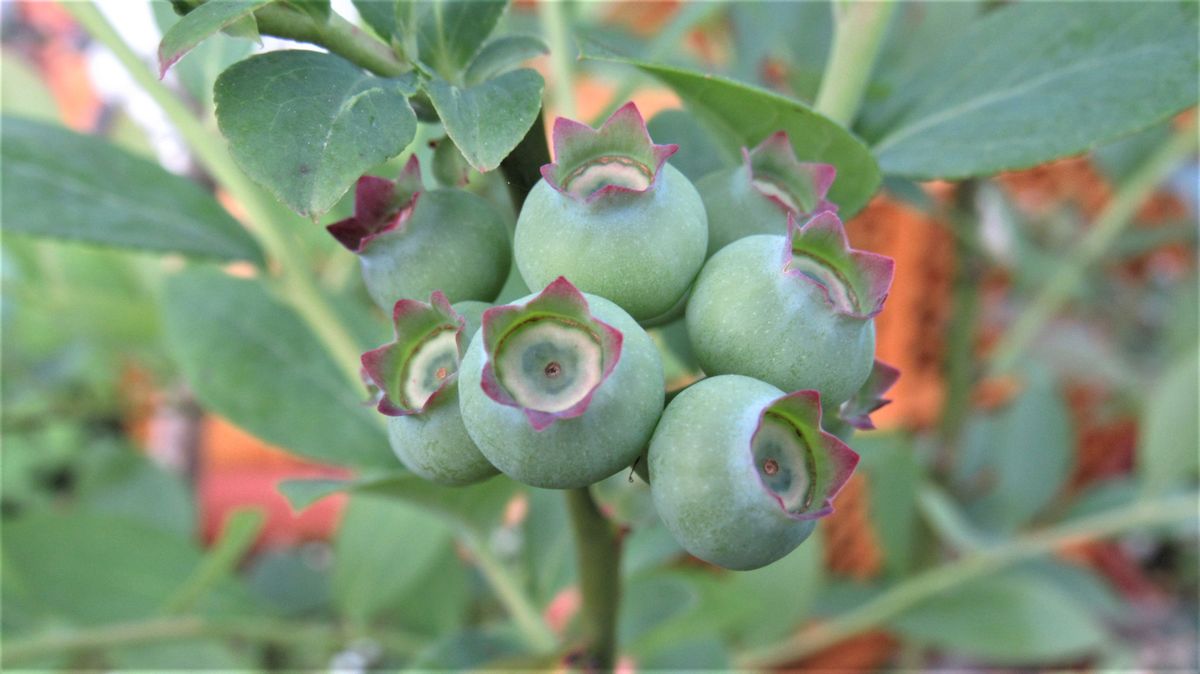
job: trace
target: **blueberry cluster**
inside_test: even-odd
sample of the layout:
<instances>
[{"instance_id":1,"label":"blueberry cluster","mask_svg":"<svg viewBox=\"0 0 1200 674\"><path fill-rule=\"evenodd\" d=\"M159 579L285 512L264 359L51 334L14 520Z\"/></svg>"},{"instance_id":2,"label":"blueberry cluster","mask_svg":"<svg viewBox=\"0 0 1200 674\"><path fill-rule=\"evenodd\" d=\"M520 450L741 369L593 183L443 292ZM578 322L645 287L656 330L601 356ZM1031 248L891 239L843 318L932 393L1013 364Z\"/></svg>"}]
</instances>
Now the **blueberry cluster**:
<instances>
[{"instance_id":1,"label":"blueberry cluster","mask_svg":"<svg viewBox=\"0 0 1200 674\"><path fill-rule=\"evenodd\" d=\"M379 390L378 410L390 417L391 446L410 471L443 485L466 485L501 472L532 487L583 488L636 464L649 482L659 515L690 553L726 568L755 569L785 556L810 534L859 459L840 438L852 426L865 427L897 373L875 359L874 322L892 282L892 260L850 248L835 206L824 198L834 178L833 166L799 162L785 133L777 133L744 154L744 163L692 182L667 162L678 147L653 144L639 111L629 103L597 129L560 118L552 129L555 155L521 208L511 246L504 224L482 199L463 190L423 190L415 158L396 182L366 176L359 182L354 217L329 227L330 233L360 257L365 283L375 301L394 314L395 340L362 356L365 377ZM667 401L660 353L646 328L683 320L700 366L708 376ZM536 292L509 304L493 306L514 261L520 278Z\"/></svg>"}]
</instances>

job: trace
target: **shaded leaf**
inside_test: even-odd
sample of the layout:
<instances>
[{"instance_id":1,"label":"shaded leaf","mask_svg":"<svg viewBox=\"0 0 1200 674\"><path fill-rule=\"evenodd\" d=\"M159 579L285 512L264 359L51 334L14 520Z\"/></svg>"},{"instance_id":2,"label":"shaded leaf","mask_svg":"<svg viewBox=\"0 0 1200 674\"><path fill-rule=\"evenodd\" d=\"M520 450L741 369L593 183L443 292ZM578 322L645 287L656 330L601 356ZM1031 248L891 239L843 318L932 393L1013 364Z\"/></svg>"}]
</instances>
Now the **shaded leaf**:
<instances>
[{"instance_id":1,"label":"shaded leaf","mask_svg":"<svg viewBox=\"0 0 1200 674\"><path fill-rule=\"evenodd\" d=\"M332 589L334 602L344 616L356 624L365 624L381 613L402 602L408 592L419 589L419 583L446 561L446 553L452 553L452 534L448 526L420 508L399 501L360 495L351 499L343 517L334 546ZM419 606L409 610L422 610Z\"/></svg>"},{"instance_id":2,"label":"shaded leaf","mask_svg":"<svg viewBox=\"0 0 1200 674\"><path fill-rule=\"evenodd\" d=\"M803 161L831 163L837 168L837 176L828 197L841 208L843 216L848 216L862 207L878 187L881 178L873 157L863 143L846 129L801 103L771 92L710 74L623 57L590 43L584 47L581 58L630 64L655 77L675 91L698 119L714 129L718 141L723 141L727 157L736 157L740 147L753 147L774 132L782 130L788 133L798 158Z\"/></svg>"},{"instance_id":3,"label":"shaded leaf","mask_svg":"<svg viewBox=\"0 0 1200 674\"><path fill-rule=\"evenodd\" d=\"M1194 482L1200 469L1200 431L1197 426L1197 411L1200 407L1200 352L1194 350L1166 370L1146 399L1140 433L1137 459L1142 491L1147 495L1160 495L1174 487Z\"/></svg>"},{"instance_id":4,"label":"shaded leaf","mask_svg":"<svg viewBox=\"0 0 1200 674\"><path fill-rule=\"evenodd\" d=\"M415 134L417 120L406 98L414 91L415 76L386 79L367 74L346 60L330 54L307 51L279 51L253 56L225 70L214 85L219 127L229 141L231 152L244 171L298 213L314 217L328 211L365 171L403 152Z\"/></svg>"},{"instance_id":5,"label":"shaded leaf","mask_svg":"<svg viewBox=\"0 0 1200 674\"><path fill-rule=\"evenodd\" d=\"M1061 660L1080 657L1099 647L1106 638L1102 628L1091 615L1069 595L1044 580L1015 574L984 578L919 604L892 621L890 626L903 636L923 644L948 650L998 665L1031 663L1054 659Z\"/></svg>"},{"instance_id":6,"label":"shaded leaf","mask_svg":"<svg viewBox=\"0 0 1200 674\"><path fill-rule=\"evenodd\" d=\"M1106 3L1084 6L1071 3L1019 3L999 9L976 21L946 49L902 84L896 85L896 94L880 107L867 129L883 171L921 179L955 179L1026 167L1085 150L1150 126L1197 102L1197 8L1193 3Z\"/></svg>"},{"instance_id":7,"label":"shaded leaf","mask_svg":"<svg viewBox=\"0 0 1200 674\"><path fill-rule=\"evenodd\" d=\"M97 137L78 134L64 128L14 117L3 119L0 176L5 186L1 217L5 231L78 240L97 244L185 254L219 260L246 260L261 264L263 256L251 236L207 193L190 181L170 173L156 164L126 152Z\"/></svg>"},{"instance_id":8,"label":"shaded leaf","mask_svg":"<svg viewBox=\"0 0 1200 674\"><path fill-rule=\"evenodd\" d=\"M396 31L403 36L415 38L416 56L443 77L455 81L493 30L507 6L507 0L399 0L396 4Z\"/></svg>"},{"instance_id":9,"label":"shaded leaf","mask_svg":"<svg viewBox=\"0 0 1200 674\"><path fill-rule=\"evenodd\" d=\"M1069 473L1074 453L1074 440L1069 411L1051 375L1041 367L1028 369L1025 390L998 416L974 421L968 428L968 443L977 443L976 453L992 487L984 496L969 505L968 510L983 527L1008 531L1021 526L1042 510L1058 492Z\"/></svg>"},{"instance_id":10,"label":"shaded leaf","mask_svg":"<svg viewBox=\"0 0 1200 674\"><path fill-rule=\"evenodd\" d=\"M693 182L710 173L733 165L733 162L725 161L714 137L685 110L668 109L658 113L647 123L648 131L655 142L662 144L676 144L680 149L669 159L669 163L679 170Z\"/></svg>"},{"instance_id":11,"label":"shaded leaf","mask_svg":"<svg viewBox=\"0 0 1200 674\"><path fill-rule=\"evenodd\" d=\"M160 78L174 64L188 52L209 37L231 26L273 0L221 0L206 2L194 8L176 22L165 32L158 49L159 70Z\"/></svg>"},{"instance_id":12,"label":"shaded leaf","mask_svg":"<svg viewBox=\"0 0 1200 674\"><path fill-rule=\"evenodd\" d=\"M503 476L497 476L479 484L465 487L442 487L407 472L396 472L390 474L366 477L354 480L319 479L311 480L290 480L280 483L279 490L297 510L303 509L324 497L340 492L384 497L409 502L432 511L454 523L485 532L498 522L507 503L520 489L519 485Z\"/></svg>"},{"instance_id":13,"label":"shaded leaf","mask_svg":"<svg viewBox=\"0 0 1200 674\"><path fill-rule=\"evenodd\" d=\"M515 68L527 60L549 53L549 47L539 38L527 35L511 35L499 37L488 42L473 58L464 73L463 80L468 85L478 84Z\"/></svg>"},{"instance_id":14,"label":"shaded leaf","mask_svg":"<svg viewBox=\"0 0 1200 674\"><path fill-rule=\"evenodd\" d=\"M538 73L530 69L518 69L474 86L460 87L439 79L426 82L424 87L447 132L472 167L481 172L493 170L516 147L537 118L541 105L541 98L544 82Z\"/></svg>"},{"instance_id":15,"label":"shaded leaf","mask_svg":"<svg viewBox=\"0 0 1200 674\"><path fill-rule=\"evenodd\" d=\"M197 397L206 406L261 439L307 457L342 465L389 467L396 465L382 427L359 393L347 381L323 347L291 309L277 302L260 282L235 279L213 270L191 269L170 278L166 284L165 319L168 342Z\"/></svg>"}]
</instances>

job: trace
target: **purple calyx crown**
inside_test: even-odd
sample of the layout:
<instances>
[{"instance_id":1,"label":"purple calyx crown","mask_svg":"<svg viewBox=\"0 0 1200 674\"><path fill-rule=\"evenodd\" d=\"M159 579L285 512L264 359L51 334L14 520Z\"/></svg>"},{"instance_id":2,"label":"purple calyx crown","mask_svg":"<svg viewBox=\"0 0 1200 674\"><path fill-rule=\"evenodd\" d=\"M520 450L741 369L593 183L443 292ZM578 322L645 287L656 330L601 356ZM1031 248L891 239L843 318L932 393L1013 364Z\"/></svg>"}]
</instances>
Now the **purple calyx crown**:
<instances>
[{"instance_id":1,"label":"purple calyx crown","mask_svg":"<svg viewBox=\"0 0 1200 674\"><path fill-rule=\"evenodd\" d=\"M397 300L393 310L394 338L392 342L363 354L361 358L362 370L365 382L379 389L377 411L389 416L404 416L421 414L435 404L455 381L457 376L457 356L461 354L461 337L466 325L465 319L453 309L442 291L433 291L429 303L408 299ZM440 382L424 400L411 400L405 391L405 379L409 371L409 366L420 349L448 331L453 331L456 361L453 367L439 368L434 376Z\"/></svg>"},{"instance_id":2,"label":"purple calyx crown","mask_svg":"<svg viewBox=\"0 0 1200 674\"><path fill-rule=\"evenodd\" d=\"M874 430L875 426L870 414L890 404L891 400L883 397L900 378L900 370L882 361L876 359L867 380L856 394L840 406L838 414L842 421L859 430Z\"/></svg>"},{"instance_id":3,"label":"purple calyx crown","mask_svg":"<svg viewBox=\"0 0 1200 674\"><path fill-rule=\"evenodd\" d=\"M419 196L424 190L418 158L414 154L408 161L397 180L393 181L374 176L361 176L355 185L354 216L329 225L326 229L344 247L357 254L363 253L375 239L389 232L402 231L415 208Z\"/></svg>"},{"instance_id":4,"label":"purple calyx crown","mask_svg":"<svg viewBox=\"0 0 1200 674\"><path fill-rule=\"evenodd\" d=\"M809 472L809 496L799 509L789 507L782 497L763 484L763 489L774 498L789 517L798 520L809 520L821 518L833 512L832 500L842 488L853 472L860 458L847 444L821 428L822 412L819 392L811 390L801 390L782 396L763 408L754 436L759 435L769 414L778 416L792 426L801 437L807 453L806 467ZM754 440L752 435L750 450L753 461Z\"/></svg>"},{"instance_id":5,"label":"purple calyx crown","mask_svg":"<svg viewBox=\"0 0 1200 674\"><path fill-rule=\"evenodd\" d=\"M555 162L541 166L541 174L548 184L567 197L586 203L591 203L608 195L643 193L653 188L663 165L678 149L678 145L657 145L650 139L643 117L631 101L616 111L597 130L580 122L560 117L555 120L552 134Z\"/></svg>"},{"instance_id":6,"label":"purple calyx crown","mask_svg":"<svg viewBox=\"0 0 1200 674\"><path fill-rule=\"evenodd\" d=\"M894 273L894 260L890 257L851 248L842 222L836 214L826 211L814 216L801 226L794 212L788 214L788 231L783 252L783 273L814 284L824 295L827 305L837 313L853 318L865 320L875 317L882 309L889 292Z\"/></svg>"},{"instance_id":7,"label":"purple calyx crown","mask_svg":"<svg viewBox=\"0 0 1200 674\"><path fill-rule=\"evenodd\" d=\"M786 212L796 212L802 220L822 212L837 212L837 206L826 198L836 176L836 169L832 164L803 162L797 158L787 132L780 131L770 135L753 149L742 148L744 165L754 188Z\"/></svg>"},{"instance_id":8,"label":"purple calyx crown","mask_svg":"<svg viewBox=\"0 0 1200 674\"><path fill-rule=\"evenodd\" d=\"M620 359L623 340L623 334L613 327L593 317L583 294L564 277L560 276L535 297L523 305L509 305L494 307L485 311L482 318L482 340L487 357L482 371L481 386L486 395L499 404L521 409L535 430L543 430L558 420L579 417L587 411L595 393L612 373ZM579 398L563 409L553 410L540 409L522 404L503 382L503 375L497 372L496 358L508 340L523 329L543 320L555 321L570 329L582 331L597 344L600 357L599 375L586 389Z\"/></svg>"}]
</instances>

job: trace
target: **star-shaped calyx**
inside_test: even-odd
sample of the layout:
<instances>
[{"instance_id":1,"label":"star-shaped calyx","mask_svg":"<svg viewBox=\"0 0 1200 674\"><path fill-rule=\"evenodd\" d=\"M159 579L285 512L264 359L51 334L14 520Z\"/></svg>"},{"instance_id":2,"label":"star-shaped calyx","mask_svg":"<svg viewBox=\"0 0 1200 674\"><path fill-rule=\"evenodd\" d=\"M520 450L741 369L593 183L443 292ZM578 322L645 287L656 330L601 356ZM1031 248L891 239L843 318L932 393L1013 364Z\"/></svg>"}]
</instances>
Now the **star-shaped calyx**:
<instances>
[{"instance_id":1,"label":"star-shaped calyx","mask_svg":"<svg viewBox=\"0 0 1200 674\"><path fill-rule=\"evenodd\" d=\"M327 231L345 247L355 253L363 253L375 239L388 232L402 231L416 205L419 196L424 190L418 158L414 154L408 161L396 181L374 176L363 176L356 182L355 193L354 216L328 226Z\"/></svg>"},{"instance_id":2,"label":"star-shaped calyx","mask_svg":"<svg viewBox=\"0 0 1200 674\"><path fill-rule=\"evenodd\" d=\"M874 412L889 404L891 400L883 397L899 379L900 370L876 358L867 380L856 395L840 405L838 416L844 422L860 430L873 430L875 425L870 416Z\"/></svg>"},{"instance_id":3,"label":"star-shaped calyx","mask_svg":"<svg viewBox=\"0 0 1200 674\"><path fill-rule=\"evenodd\" d=\"M815 391L798 391L776 399L763 409L749 448L755 468L763 487L779 504L789 517L799 520L817 519L833 512L832 500L848 479L859 460L859 456L838 438L822 429L820 395Z\"/></svg>"},{"instance_id":4,"label":"star-shaped calyx","mask_svg":"<svg viewBox=\"0 0 1200 674\"><path fill-rule=\"evenodd\" d=\"M642 116L634 103L630 102L616 111L597 130L577 121L561 118L556 119L553 130L554 162L543 166L540 172L549 185L567 197L587 203L593 202L607 195L643 193L653 188L663 165L678 149L678 145L655 145L651 139Z\"/></svg>"},{"instance_id":5,"label":"star-shaped calyx","mask_svg":"<svg viewBox=\"0 0 1200 674\"><path fill-rule=\"evenodd\" d=\"M403 416L421 414L435 404L455 381L461 357L461 337L466 325L465 319L452 308L442 291L434 291L428 303L406 298L395 303L393 314L395 338L392 342L364 354L361 360L365 377L380 390L378 410L386 416Z\"/></svg>"},{"instance_id":6,"label":"star-shaped calyx","mask_svg":"<svg viewBox=\"0 0 1200 674\"><path fill-rule=\"evenodd\" d=\"M788 135L785 131L779 131L769 136L753 149L742 148L744 164L753 188L787 212L795 212L803 219L822 212L836 212L837 206L825 198L836 177L836 168L830 164L803 162L797 159Z\"/></svg>"},{"instance_id":7,"label":"star-shaped calyx","mask_svg":"<svg viewBox=\"0 0 1200 674\"><path fill-rule=\"evenodd\" d=\"M812 217L803 226L799 225L795 213L788 214L788 232L783 252L783 273L813 284L822 292L829 307L838 313L848 317L866 320L872 318L881 311L891 286L894 270L894 260L889 257L851 248L843 224L835 213L823 212Z\"/></svg>"},{"instance_id":8,"label":"star-shaped calyx","mask_svg":"<svg viewBox=\"0 0 1200 674\"><path fill-rule=\"evenodd\" d=\"M484 312L482 320L482 337L487 359L482 372L481 388L496 403L522 410L535 430L542 430L557 420L578 417L586 412L595 393L613 371L620 359L623 337L622 333L591 315L586 298L565 277L560 277L525 304L494 307Z\"/></svg>"}]
</instances>

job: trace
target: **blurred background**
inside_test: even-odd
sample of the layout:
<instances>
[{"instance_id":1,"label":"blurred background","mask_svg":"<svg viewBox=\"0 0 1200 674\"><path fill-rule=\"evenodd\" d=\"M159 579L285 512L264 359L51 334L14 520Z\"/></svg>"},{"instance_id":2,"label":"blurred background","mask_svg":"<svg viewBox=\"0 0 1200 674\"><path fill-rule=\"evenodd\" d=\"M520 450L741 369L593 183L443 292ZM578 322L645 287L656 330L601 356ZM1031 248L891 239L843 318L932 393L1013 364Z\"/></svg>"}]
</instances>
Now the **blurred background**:
<instances>
[{"instance_id":1,"label":"blurred background","mask_svg":"<svg viewBox=\"0 0 1200 674\"><path fill-rule=\"evenodd\" d=\"M863 462L815 538L782 562L757 573L720 573L684 556L657 522L643 485L618 474L597 490L610 514L629 528L621 634L624 668L733 667L742 657L848 612L931 569L1022 540L1031 531L1065 526L1197 483L1197 161L1191 154L1149 185L1127 187L1142 162L1175 134L1196 134L1195 110L1082 156L976 181L920 183L894 178L847 226L855 246L895 257L897 278L878 324L878 356L903 372L872 432L853 438ZM546 631L569 634L578 605L569 532L556 493L505 485L487 492L492 510L465 530L441 516L439 507L386 493L335 494L298 509L276 487L284 480L353 478L352 470L296 456L203 406L185 378L163 324L162 285L183 260L5 233L2 242L2 632L5 666L41 668L320 668L538 666L497 587L515 587ZM1010 565L820 648L786 650L777 665L873 670L974 668L1197 669L1197 531L1192 521L1131 529L1114 538L1084 533L1038 556ZM55 2L2 1L2 113L56 123L109 141L214 191L235 217L240 208L202 169L166 115L112 54ZM595 37L628 53L725 74L808 102L815 96L833 28L826 3L589 3L551 8L576 36ZM678 161L692 177L722 165L674 93L624 67L540 58L532 63L547 79L546 110L594 122L627 98L637 101L657 141L681 143ZM910 3L899 8L864 105L888 92L993 3ZM344 301L365 347L384 343L390 330L362 293L355 261L314 223L296 217L292 229L325 292ZM255 50L280 47L220 35L190 54L162 81L206 128L214 129L211 83L223 68ZM162 30L176 20L168 3L125 0L97 3L131 50L151 67ZM1081 276L1018 344L1009 330L1064 264ZM536 1L517 0L501 30L544 35L552 49L573 53ZM1133 203L1130 222L1099 251L1079 252L1091 229ZM659 332L675 388L694 378L677 333ZM512 210L497 176L473 176L469 187ZM354 4L334 1L335 11L355 20ZM236 278L254 273L235 264L225 269ZM441 131L422 127L417 138L436 139Z\"/></svg>"}]
</instances>

